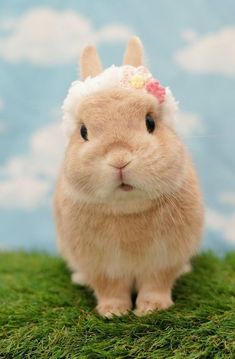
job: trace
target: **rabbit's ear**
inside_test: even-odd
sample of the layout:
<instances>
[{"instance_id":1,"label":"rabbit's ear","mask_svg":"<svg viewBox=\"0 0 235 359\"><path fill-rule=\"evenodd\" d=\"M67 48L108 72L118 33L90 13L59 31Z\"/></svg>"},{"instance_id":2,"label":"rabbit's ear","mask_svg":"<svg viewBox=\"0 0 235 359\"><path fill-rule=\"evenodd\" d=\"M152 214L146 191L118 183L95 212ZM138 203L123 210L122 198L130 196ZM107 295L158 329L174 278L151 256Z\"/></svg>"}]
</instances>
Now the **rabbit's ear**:
<instances>
[{"instance_id":1,"label":"rabbit's ear","mask_svg":"<svg viewBox=\"0 0 235 359\"><path fill-rule=\"evenodd\" d=\"M94 46L88 45L83 50L81 54L80 63L80 75L83 80L89 76L93 77L97 75L102 72L102 67L99 56Z\"/></svg>"},{"instance_id":2,"label":"rabbit's ear","mask_svg":"<svg viewBox=\"0 0 235 359\"><path fill-rule=\"evenodd\" d=\"M127 65L131 65L135 67L137 67L143 65L143 60L144 56L143 51L143 46L139 38L134 36L129 40L126 51L124 55L123 64Z\"/></svg>"}]
</instances>

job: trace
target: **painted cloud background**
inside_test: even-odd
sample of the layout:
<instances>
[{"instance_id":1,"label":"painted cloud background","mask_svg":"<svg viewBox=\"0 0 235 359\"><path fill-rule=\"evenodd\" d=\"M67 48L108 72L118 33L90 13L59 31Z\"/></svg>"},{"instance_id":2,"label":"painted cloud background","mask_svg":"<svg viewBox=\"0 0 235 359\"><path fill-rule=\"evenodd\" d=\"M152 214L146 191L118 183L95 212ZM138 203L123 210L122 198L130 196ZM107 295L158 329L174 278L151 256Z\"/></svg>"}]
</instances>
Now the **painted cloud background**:
<instances>
[{"instance_id":1,"label":"painted cloud background","mask_svg":"<svg viewBox=\"0 0 235 359\"><path fill-rule=\"evenodd\" d=\"M55 250L55 236L51 212L51 196L56 174L63 154L65 140L61 131L61 118L60 107L70 84L77 76L77 66L80 49L88 42L97 44L104 66L120 63L126 42L132 33L140 36L145 45L147 62L152 72L166 85L170 85L180 104L180 111L177 120L178 131L189 148L199 171L206 202L206 231L203 245L203 249L212 248L220 254L235 248L235 55L235 3L231 0L220 1L186 0L177 3L151 0L144 2L136 0L127 0L124 7L121 2L102 0L95 2L90 0L58 2L42 0L39 7L37 0L14 3L4 0L0 4L0 186L0 248L15 248Z\"/></svg>"}]
</instances>

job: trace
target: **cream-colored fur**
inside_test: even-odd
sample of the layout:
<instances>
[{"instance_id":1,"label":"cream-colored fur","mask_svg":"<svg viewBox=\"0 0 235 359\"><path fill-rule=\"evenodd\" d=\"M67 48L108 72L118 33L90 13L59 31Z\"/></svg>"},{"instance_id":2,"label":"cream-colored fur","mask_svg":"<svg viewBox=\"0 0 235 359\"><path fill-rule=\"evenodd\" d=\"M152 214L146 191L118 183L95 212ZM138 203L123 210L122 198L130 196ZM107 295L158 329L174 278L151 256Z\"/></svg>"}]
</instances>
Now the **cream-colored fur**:
<instances>
[{"instance_id":1,"label":"cream-colored fur","mask_svg":"<svg viewBox=\"0 0 235 359\"><path fill-rule=\"evenodd\" d=\"M94 291L98 301L97 310L100 314L109 317L114 314L121 315L132 309L131 292L134 287L137 291L136 314L142 315L154 310L165 309L172 305L171 289L176 279L190 268L189 263L191 257L197 253L202 233L203 223L203 205L196 174L190 156L175 132L162 119L161 106L152 95L134 90L114 89L104 90L88 96L78 106L76 118L76 129L70 139L61 171L57 183L54 200L55 217L60 251L71 269L73 282L90 286ZM139 65L141 46L139 40L132 40L124 58L132 64L131 53L133 53L133 61ZM156 121L156 129L152 134L148 133L145 123L145 115L150 112ZM122 170L123 182L133 186L133 191L123 191L120 186L119 168L125 166ZM82 73L87 75L87 70L93 66L84 52L82 59L83 68ZM86 125L88 132L88 141L84 141L80 134L81 123ZM99 69L101 65L96 63L93 68Z\"/></svg>"}]
</instances>

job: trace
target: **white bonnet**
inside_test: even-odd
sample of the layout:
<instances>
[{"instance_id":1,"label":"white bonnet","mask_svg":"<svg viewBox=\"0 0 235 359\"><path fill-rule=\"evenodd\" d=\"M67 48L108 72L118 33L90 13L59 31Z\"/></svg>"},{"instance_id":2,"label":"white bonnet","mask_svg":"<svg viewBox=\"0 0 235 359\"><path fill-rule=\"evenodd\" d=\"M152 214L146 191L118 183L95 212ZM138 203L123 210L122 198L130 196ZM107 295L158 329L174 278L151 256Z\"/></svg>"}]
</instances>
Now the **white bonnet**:
<instances>
[{"instance_id":1,"label":"white bonnet","mask_svg":"<svg viewBox=\"0 0 235 359\"><path fill-rule=\"evenodd\" d=\"M83 81L78 80L73 82L70 87L62 107L63 113L63 128L67 136L71 136L76 127L76 110L79 103L84 97L97 91L117 87L125 88L139 91L143 91L152 94L161 105L162 107L163 120L170 125L174 126L174 118L178 107L169 87L164 88L157 79L154 78L147 68L143 66L135 67L129 65L117 66L112 65L100 74L94 77L88 77Z\"/></svg>"}]
</instances>

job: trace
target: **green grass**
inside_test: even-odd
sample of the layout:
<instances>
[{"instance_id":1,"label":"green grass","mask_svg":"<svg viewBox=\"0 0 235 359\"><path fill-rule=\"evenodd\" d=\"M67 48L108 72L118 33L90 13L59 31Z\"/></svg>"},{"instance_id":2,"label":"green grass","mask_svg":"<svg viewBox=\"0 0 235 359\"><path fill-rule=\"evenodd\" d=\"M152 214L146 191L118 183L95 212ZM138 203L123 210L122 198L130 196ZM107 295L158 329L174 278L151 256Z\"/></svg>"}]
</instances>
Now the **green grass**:
<instances>
[{"instance_id":1,"label":"green grass","mask_svg":"<svg viewBox=\"0 0 235 359\"><path fill-rule=\"evenodd\" d=\"M68 270L61 259L43 254L7 253L0 253L0 358L8 359L13 358L59 358L133 358L137 359L156 358L219 358L235 358L235 254L229 254L223 261L208 253L200 256L194 260L194 272L180 279L174 289L174 298L176 305L168 311L155 313L145 317L137 318L133 314L120 318L109 320L99 317L93 310L95 303L92 293L88 290L71 284Z\"/></svg>"}]
</instances>

